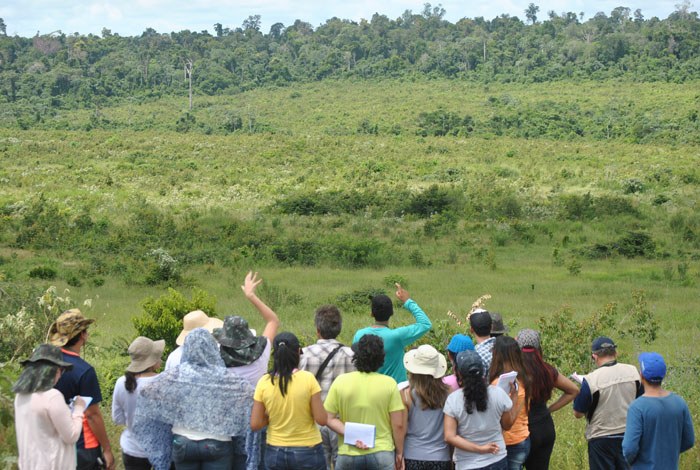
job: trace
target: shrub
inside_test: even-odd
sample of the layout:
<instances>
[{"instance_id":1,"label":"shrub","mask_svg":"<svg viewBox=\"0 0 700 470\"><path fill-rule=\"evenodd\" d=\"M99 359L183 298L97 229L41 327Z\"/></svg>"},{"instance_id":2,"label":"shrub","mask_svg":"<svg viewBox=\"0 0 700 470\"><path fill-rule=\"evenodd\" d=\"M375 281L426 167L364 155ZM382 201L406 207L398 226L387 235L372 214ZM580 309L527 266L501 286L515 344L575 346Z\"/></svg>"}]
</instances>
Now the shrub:
<instances>
[{"instance_id":1,"label":"shrub","mask_svg":"<svg viewBox=\"0 0 700 470\"><path fill-rule=\"evenodd\" d=\"M170 288L167 293L156 299L149 297L142 304L143 312L140 316L134 317L132 321L138 335L147 337L155 340L163 338L166 342L166 355L176 347L175 341L183 327L182 320L187 313L196 310L202 310L210 316L215 316L215 299L206 292L199 289L194 289L191 299L186 299L184 295L174 289Z\"/></svg>"},{"instance_id":2,"label":"shrub","mask_svg":"<svg viewBox=\"0 0 700 470\"><path fill-rule=\"evenodd\" d=\"M62 297L58 295L56 287L52 286L42 292L33 287L3 282L0 286L0 312L9 312L0 317L0 363L14 360L21 357L28 357L36 345L44 342L50 325L62 312L74 306L67 289Z\"/></svg>"},{"instance_id":3,"label":"shrub","mask_svg":"<svg viewBox=\"0 0 700 470\"><path fill-rule=\"evenodd\" d=\"M355 290L347 293L340 294L333 299L332 303L338 306L341 310L351 312L366 311L366 312L370 311L371 302L371 298L380 294L387 294L386 291L380 288L368 287L367 288Z\"/></svg>"},{"instance_id":4,"label":"shrub","mask_svg":"<svg viewBox=\"0 0 700 470\"><path fill-rule=\"evenodd\" d=\"M48 266L37 266L39 267L32 268L29 272L29 277L38 279L49 280L55 279L57 275L57 271L53 268Z\"/></svg>"},{"instance_id":5,"label":"shrub","mask_svg":"<svg viewBox=\"0 0 700 470\"><path fill-rule=\"evenodd\" d=\"M467 135L474 131L474 121L472 117L468 115L461 117L456 113L439 109L432 112L421 112L417 117L418 134L424 137L431 136L446 136Z\"/></svg>"},{"instance_id":6,"label":"shrub","mask_svg":"<svg viewBox=\"0 0 700 470\"><path fill-rule=\"evenodd\" d=\"M405 212L423 217L429 217L434 214L439 214L448 210L457 208L457 199L454 193L436 185L431 185L429 188L419 193L411 195L405 207Z\"/></svg>"}]
</instances>

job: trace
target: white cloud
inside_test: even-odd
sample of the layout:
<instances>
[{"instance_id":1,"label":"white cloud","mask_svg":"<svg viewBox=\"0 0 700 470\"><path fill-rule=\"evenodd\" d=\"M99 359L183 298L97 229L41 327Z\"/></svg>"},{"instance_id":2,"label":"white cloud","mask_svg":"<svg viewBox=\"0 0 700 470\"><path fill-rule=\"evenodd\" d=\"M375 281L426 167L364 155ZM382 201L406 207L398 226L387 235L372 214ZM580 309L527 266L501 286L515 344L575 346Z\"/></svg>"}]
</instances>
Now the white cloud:
<instances>
[{"instance_id":1,"label":"white cloud","mask_svg":"<svg viewBox=\"0 0 700 470\"><path fill-rule=\"evenodd\" d=\"M425 0L320 0L100 0L89 3L77 0L66 0L59 2L52 0L2 0L0 15L4 20L9 34L32 36L37 32L61 31L99 34L103 26L122 35L138 35L150 27L164 33L188 29L193 31L212 30L215 22L230 28L240 27L246 17L260 13L262 20L262 31L267 32L272 24L279 22L289 26L298 18L316 27L333 17L358 21L363 18L370 19L375 12L395 20L406 10L411 10L416 14L422 13ZM594 2L581 0L473 0L469 2L457 0L433 1L432 6L442 5L447 12L445 19L455 22L464 17L472 18L480 16L491 19L501 14L506 14L524 19L524 11L531 1L540 7L539 18L546 19L548 11L585 13L584 19L591 18L598 10L607 14L620 5L619 0L599 0ZM665 18L675 10L675 6L681 0L636 0L636 5L627 4L632 11L639 8L647 19L653 16Z\"/></svg>"}]
</instances>

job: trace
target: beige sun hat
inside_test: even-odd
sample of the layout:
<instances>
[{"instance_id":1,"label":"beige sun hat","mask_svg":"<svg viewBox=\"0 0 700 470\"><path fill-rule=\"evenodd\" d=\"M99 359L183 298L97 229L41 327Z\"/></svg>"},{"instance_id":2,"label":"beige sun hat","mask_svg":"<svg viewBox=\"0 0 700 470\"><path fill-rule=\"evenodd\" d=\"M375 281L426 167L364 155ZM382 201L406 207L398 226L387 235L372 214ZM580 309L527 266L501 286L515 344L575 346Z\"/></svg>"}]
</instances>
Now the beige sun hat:
<instances>
[{"instance_id":1,"label":"beige sun hat","mask_svg":"<svg viewBox=\"0 0 700 470\"><path fill-rule=\"evenodd\" d=\"M435 378L440 378L445 375L447 368L446 358L431 345L422 345L417 348L406 352L404 356L404 365L407 371L414 374L430 375Z\"/></svg>"},{"instance_id":2,"label":"beige sun hat","mask_svg":"<svg viewBox=\"0 0 700 470\"><path fill-rule=\"evenodd\" d=\"M187 335L195 328L203 328L207 330L211 333L214 329L223 327L223 321L219 319L207 316L202 310L194 310L183 317L183 329L177 338L175 343L179 346L182 346Z\"/></svg>"},{"instance_id":3,"label":"beige sun hat","mask_svg":"<svg viewBox=\"0 0 700 470\"><path fill-rule=\"evenodd\" d=\"M165 340L160 340L154 341L146 337L139 336L129 346L128 351L131 361L126 370L133 373L143 372L156 364L162 360L163 353L165 346Z\"/></svg>"}]
</instances>

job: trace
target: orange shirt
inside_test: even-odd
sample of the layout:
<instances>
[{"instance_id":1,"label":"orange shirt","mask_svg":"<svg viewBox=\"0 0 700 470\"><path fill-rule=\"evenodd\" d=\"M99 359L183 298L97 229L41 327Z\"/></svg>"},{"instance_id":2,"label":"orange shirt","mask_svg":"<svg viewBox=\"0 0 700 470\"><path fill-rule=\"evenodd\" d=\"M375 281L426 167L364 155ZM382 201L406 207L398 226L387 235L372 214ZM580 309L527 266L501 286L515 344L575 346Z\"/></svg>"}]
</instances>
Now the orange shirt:
<instances>
[{"instance_id":1,"label":"orange shirt","mask_svg":"<svg viewBox=\"0 0 700 470\"><path fill-rule=\"evenodd\" d=\"M518 415L510 430L506 431L503 431L504 440L507 446L518 444L522 442L529 437L529 432L528 411L525 405L525 388L523 382L518 379L518 390L517 405L521 407ZM496 385L498 378L492 382L492 385Z\"/></svg>"}]
</instances>

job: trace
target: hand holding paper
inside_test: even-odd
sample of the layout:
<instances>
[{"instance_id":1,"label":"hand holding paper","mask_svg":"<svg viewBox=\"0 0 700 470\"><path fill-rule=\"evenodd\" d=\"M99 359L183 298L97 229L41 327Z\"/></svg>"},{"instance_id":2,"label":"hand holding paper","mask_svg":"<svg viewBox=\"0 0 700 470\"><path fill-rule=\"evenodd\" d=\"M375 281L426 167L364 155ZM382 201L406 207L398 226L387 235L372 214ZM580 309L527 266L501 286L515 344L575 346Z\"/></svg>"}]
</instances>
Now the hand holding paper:
<instances>
[{"instance_id":1,"label":"hand holding paper","mask_svg":"<svg viewBox=\"0 0 700 470\"><path fill-rule=\"evenodd\" d=\"M500 375L498 379L497 386L504 390L509 395L511 391L511 383L517 388L517 381L516 383L517 375L517 371L512 371Z\"/></svg>"},{"instance_id":2,"label":"hand holding paper","mask_svg":"<svg viewBox=\"0 0 700 470\"><path fill-rule=\"evenodd\" d=\"M346 444L355 446L362 449L374 448L375 444L375 439L376 429L374 425L350 422L345 422L345 428L344 441Z\"/></svg>"}]
</instances>

